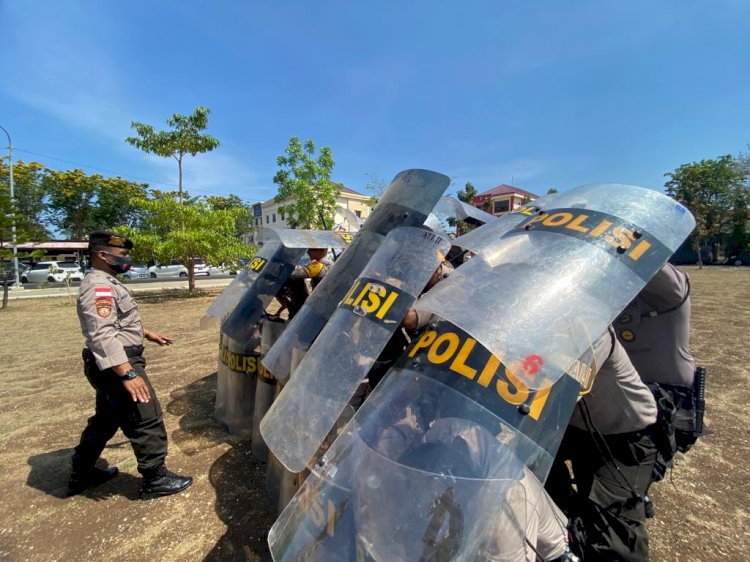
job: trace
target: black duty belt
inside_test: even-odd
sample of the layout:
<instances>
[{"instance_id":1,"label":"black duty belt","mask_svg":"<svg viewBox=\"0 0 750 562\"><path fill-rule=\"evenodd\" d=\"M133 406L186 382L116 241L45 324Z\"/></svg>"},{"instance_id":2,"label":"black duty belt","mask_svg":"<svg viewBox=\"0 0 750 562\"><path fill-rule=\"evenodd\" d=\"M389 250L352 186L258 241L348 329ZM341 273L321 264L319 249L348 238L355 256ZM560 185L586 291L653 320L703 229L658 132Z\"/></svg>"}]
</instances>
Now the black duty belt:
<instances>
[{"instance_id":1,"label":"black duty belt","mask_svg":"<svg viewBox=\"0 0 750 562\"><path fill-rule=\"evenodd\" d=\"M123 348L128 358L137 357L142 356L145 348L142 344L137 346L126 346ZM91 350L88 348L83 349L84 354L91 354Z\"/></svg>"}]
</instances>

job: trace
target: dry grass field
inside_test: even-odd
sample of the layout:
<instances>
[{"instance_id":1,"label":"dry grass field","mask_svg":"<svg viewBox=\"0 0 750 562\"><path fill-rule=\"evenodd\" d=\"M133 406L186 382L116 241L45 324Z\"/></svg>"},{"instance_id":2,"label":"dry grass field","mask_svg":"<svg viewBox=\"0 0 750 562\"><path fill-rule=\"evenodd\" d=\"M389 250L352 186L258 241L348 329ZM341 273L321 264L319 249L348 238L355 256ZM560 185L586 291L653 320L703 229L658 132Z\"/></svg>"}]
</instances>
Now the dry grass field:
<instances>
[{"instance_id":1,"label":"dry grass field","mask_svg":"<svg viewBox=\"0 0 750 562\"><path fill-rule=\"evenodd\" d=\"M194 475L196 484L186 493L147 502L137 500L140 483L129 442L118 432L103 455L122 475L87 494L67 499L63 495L69 472L69 458L93 406L93 394L81 371L80 352L82 341L74 307L62 299L11 301L9 309L0 312L0 488L3 508L0 512L0 560L101 561L270 560L264 537L275 516L263 493L264 470L251 456L248 443L235 441L213 420L218 337L217 330L200 330L198 321L214 297L171 299L141 298L140 307L145 325L176 338L172 348L147 347L148 370L163 406L170 440L169 466L175 471ZM703 269L689 268L693 290L693 351L699 362L709 368L706 421L713 432L679 460L671 478L653 487L657 516L650 524L653 561L705 561L746 559L750 550L749 510L750 500L750 441L746 424L750 397L750 268L715 267Z\"/></svg>"}]
</instances>

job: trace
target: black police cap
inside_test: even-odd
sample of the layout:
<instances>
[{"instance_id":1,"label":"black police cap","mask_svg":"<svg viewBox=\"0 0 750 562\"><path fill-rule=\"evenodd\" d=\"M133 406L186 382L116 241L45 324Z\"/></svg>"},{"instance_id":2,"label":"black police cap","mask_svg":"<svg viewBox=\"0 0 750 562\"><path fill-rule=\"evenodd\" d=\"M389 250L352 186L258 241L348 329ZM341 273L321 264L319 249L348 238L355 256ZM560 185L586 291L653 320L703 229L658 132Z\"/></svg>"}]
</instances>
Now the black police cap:
<instances>
[{"instance_id":1,"label":"black police cap","mask_svg":"<svg viewBox=\"0 0 750 562\"><path fill-rule=\"evenodd\" d=\"M133 244L132 241L124 236L107 231L95 231L90 234L89 239L89 245L100 245L114 247L124 248L129 250L133 248Z\"/></svg>"}]
</instances>

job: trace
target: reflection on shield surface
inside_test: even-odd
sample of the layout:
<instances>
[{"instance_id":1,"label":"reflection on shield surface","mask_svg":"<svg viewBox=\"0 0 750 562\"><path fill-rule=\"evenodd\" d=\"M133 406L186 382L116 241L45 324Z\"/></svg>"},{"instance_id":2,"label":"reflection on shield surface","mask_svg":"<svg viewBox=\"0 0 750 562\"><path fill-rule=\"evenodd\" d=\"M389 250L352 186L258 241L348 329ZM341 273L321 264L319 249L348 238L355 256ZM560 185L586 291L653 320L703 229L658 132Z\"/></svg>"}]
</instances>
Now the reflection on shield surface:
<instances>
[{"instance_id":1,"label":"reflection on shield surface","mask_svg":"<svg viewBox=\"0 0 750 562\"><path fill-rule=\"evenodd\" d=\"M381 352L400 325L401 321L441 262L450 245L446 239L424 229L413 227L401 227L391 231L358 278L352 284L328 323L295 370L286 386L261 422L261 431L267 445L290 471L299 472L303 470L330 431Z\"/></svg>"},{"instance_id":2,"label":"reflection on shield surface","mask_svg":"<svg viewBox=\"0 0 750 562\"><path fill-rule=\"evenodd\" d=\"M685 208L660 194L630 186L587 186L553 197L552 204L507 221L495 221L478 229L498 230L499 235L474 246L479 253L417 302L417 307L438 316L416 338L323 457L273 527L268 540L274 560L360 560L387 561L436 560L524 560L528 555L526 539L536 525L546 498L540 485L547 475L579 393L591 382L590 345L689 234L695 222ZM320 389L315 404L324 402L326 387Z\"/></svg>"},{"instance_id":3,"label":"reflection on shield surface","mask_svg":"<svg viewBox=\"0 0 750 562\"><path fill-rule=\"evenodd\" d=\"M264 360L264 365L277 379L282 380L291 374L291 354L296 350L306 351L325 325L336 308L382 242L388 232L399 226L418 226L423 224L428 214L450 183L448 176L425 170L407 170L396 176L380 199L365 223L357 233L348 249L343 253L291 323L277 344L271 350Z\"/></svg>"},{"instance_id":4,"label":"reflection on shield surface","mask_svg":"<svg viewBox=\"0 0 750 562\"><path fill-rule=\"evenodd\" d=\"M508 230L509 219L495 221L477 229L491 235L495 230L500 236L487 236L477 249L479 253L421 299L417 307L451 321L480 341L496 355L502 355L505 362L528 387L540 389L550 385L567 371L677 248L694 227L694 219L682 205L660 193L632 186L608 184L579 187L556 195L550 205L531 213ZM497 303L497 314L487 314L486 303Z\"/></svg>"}]
</instances>

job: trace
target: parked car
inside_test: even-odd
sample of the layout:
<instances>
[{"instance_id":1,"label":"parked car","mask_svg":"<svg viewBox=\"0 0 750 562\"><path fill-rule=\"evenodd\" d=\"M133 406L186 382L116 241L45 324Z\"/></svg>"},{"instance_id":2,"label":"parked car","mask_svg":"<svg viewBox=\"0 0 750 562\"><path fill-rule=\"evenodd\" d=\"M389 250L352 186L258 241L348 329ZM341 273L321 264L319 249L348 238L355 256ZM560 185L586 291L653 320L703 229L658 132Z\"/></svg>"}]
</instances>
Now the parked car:
<instances>
[{"instance_id":1,"label":"parked car","mask_svg":"<svg viewBox=\"0 0 750 562\"><path fill-rule=\"evenodd\" d=\"M744 265L750 265L750 252L743 252L736 255L732 255L727 258L724 263L726 265L733 265L737 266Z\"/></svg>"},{"instance_id":2,"label":"parked car","mask_svg":"<svg viewBox=\"0 0 750 562\"><path fill-rule=\"evenodd\" d=\"M78 263L72 262L42 261L34 265L28 270L24 271L21 275L21 283L65 282L67 278L74 281L79 281L83 279L84 275Z\"/></svg>"},{"instance_id":3,"label":"parked car","mask_svg":"<svg viewBox=\"0 0 750 562\"><path fill-rule=\"evenodd\" d=\"M212 272L212 267L208 264L201 258L194 258L193 262L194 264L194 276L203 275L210 276Z\"/></svg>"},{"instance_id":4,"label":"parked car","mask_svg":"<svg viewBox=\"0 0 750 562\"><path fill-rule=\"evenodd\" d=\"M2 261L0 264L0 285L6 282L8 286L15 285L15 269L12 261ZM19 278L28 268L28 266L20 262L19 263Z\"/></svg>"},{"instance_id":5,"label":"parked car","mask_svg":"<svg viewBox=\"0 0 750 562\"><path fill-rule=\"evenodd\" d=\"M145 279L150 277L150 272L149 268L145 265L141 264L142 265L134 265L127 271L123 275L122 273L123 277L129 280L136 279Z\"/></svg>"},{"instance_id":6,"label":"parked car","mask_svg":"<svg viewBox=\"0 0 750 562\"><path fill-rule=\"evenodd\" d=\"M188 277L188 270L184 265L174 260L170 265L155 265L148 268L150 277L153 278L163 278L184 277Z\"/></svg>"}]
</instances>

